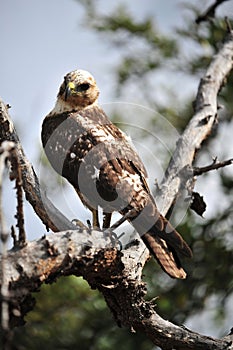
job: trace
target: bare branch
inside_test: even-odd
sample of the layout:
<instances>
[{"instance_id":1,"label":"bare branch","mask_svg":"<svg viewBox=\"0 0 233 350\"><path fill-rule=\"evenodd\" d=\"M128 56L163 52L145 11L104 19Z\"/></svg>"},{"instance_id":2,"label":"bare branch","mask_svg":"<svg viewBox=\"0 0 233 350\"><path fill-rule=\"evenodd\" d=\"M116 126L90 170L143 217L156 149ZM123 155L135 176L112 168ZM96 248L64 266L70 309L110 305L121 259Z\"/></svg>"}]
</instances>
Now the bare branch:
<instances>
[{"instance_id":1,"label":"bare branch","mask_svg":"<svg viewBox=\"0 0 233 350\"><path fill-rule=\"evenodd\" d=\"M217 160L217 156L215 159L214 157L213 163L207 166L203 167L193 167L193 175L195 176L199 176L203 174L204 173L208 172L212 170L216 170L223 167L233 164L233 159L231 159L220 162Z\"/></svg>"},{"instance_id":2,"label":"bare branch","mask_svg":"<svg viewBox=\"0 0 233 350\"><path fill-rule=\"evenodd\" d=\"M6 141L1 144L0 150L0 236L2 256L1 259L1 269L2 273L1 280L1 297L2 301L1 306L1 327L3 331L3 345L7 350L10 329L9 328L10 317L9 316L9 281L6 272L7 265L8 263L7 259L8 255L7 248L7 243L9 235L5 221L2 202L2 190L3 174L6 164L7 159L12 156L11 154L15 147L15 143Z\"/></svg>"},{"instance_id":3,"label":"bare branch","mask_svg":"<svg viewBox=\"0 0 233 350\"><path fill-rule=\"evenodd\" d=\"M121 252L113 246L110 238L98 231L80 231L70 231L51 234L37 241L29 242L27 246L17 251L9 251L8 256L8 262L5 275L10 277L11 297L15 301L11 308L11 326L22 323L23 311L29 311L32 305L26 297L29 292L37 290L43 282L52 283L57 277L70 275L83 276L93 288L98 288L102 293L118 324L138 331L142 331L157 345L164 349L179 349L212 350L233 349L231 339L216 339L195 333L183 327L177 326L168 321L162 319L155 311L155 305L153 301L144 301L146 291L145 284L141 281L142 267L138 263L140 256L138 246Z\"/></svg>"},{"instance_id":4,"label":"bare branch","mask_svg":"<svg viewBox=\"0 0 233 350\"><path fill-rule=\"evenodd\" d=\"M198 24L202 22L207 21L210 19L215 17L215 13L218 6L219 6L223 3L230 0L216 0L215 3L208 7L208 8L204 14L198 16L195 21Z\"/></svg>"},{"instance_id":5,"label":"bare branch","mask_svg":"<svg viewBox=\"0 0 233 350\"><path fill-rule=\"evenodd\" d=\"M216 121L218 104L217 99L218 94L233 66L233 33L232 31L226 35L225 41L217 54L215 55L199 85L195 103L195 113L177 142L177 146L171 159L157 194L163 204L162 214L165 215L179 192L180 188L185 188L189 180L193 178L192 166L196 153L200 148L203 141L209 136ZM186 171L186 176L184 176L184 171Z\"/></svg>"},{"instance_id":6,"label":"bare branch","mask_svg":"<svg viewBox=\"0 0 233 350\"><path fill-rule=\"evenodd\" d=\"M226 15L225 20L228 32L231 32L232 28L231 22L230 21L228 17Z\"/></svg>"},{"instance_id":7,"label":"bare branch","mask_svg":"<svg viewBox=\"0 0 233 350\"><path fill-rule=\"evenodd\" d=\"M10 155L8 159L11 164L11 169L10 178L11 180L15 180L15 184L17 201L17 206L16 210L17 210L15 217L17 220L17 226L19 230L19 234L18 239L14 239L14 242L15 246L22 247L26 244L26 235L24 227L24 220L23 199L22 177L22 172L18 157L17 156L16 148L15 147L16 145L14 143L14 147L10 153ZM13 143L9 141L7 142L9 143Z\"/></svg>"}]
</instances>

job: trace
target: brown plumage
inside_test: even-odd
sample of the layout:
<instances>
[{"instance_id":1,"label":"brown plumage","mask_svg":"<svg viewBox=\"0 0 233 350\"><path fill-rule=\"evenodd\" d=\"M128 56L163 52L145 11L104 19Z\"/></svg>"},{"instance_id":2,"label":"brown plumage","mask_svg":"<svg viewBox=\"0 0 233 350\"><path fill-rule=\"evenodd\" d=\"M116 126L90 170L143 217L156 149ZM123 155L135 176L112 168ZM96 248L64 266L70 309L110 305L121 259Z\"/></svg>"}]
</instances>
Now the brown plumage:
<instances>
[{"instance_id":1,"label":"brown plumage","mask_svg":"<svg viewBox=\"0 0 233 350\"><path fill-rule=\"evenodd\" d=\"M128 220L135 228L150 251L157 260L165 272L172 277L185 278L187 273L182 269L178 255L192 257L191 250L179 234L163 216L159 213L146 181L147 174L143 164L127 136L110 121L104 112L98 105L97 100L99 93L95 80L87 71L77 70L66 75L59 91L55 107L44 119L42 127L42 141L45 152L51 164L55 170L72 184L84 204L92 211L94 219L94 225L98 225L97 213L100 206L108 219L103 226L108 227L112 211L117 211L123 215L130 214Z\"/></svg>"}]
</instances>

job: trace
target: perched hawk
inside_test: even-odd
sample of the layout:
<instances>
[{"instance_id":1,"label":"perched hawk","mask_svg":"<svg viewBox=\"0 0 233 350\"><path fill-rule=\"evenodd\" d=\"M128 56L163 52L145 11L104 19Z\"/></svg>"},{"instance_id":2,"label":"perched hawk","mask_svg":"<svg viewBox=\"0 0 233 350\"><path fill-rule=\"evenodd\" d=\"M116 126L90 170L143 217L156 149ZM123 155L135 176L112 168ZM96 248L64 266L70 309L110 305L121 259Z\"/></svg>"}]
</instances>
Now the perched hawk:
<instances>
[{"instance_id":1,"label":"perched hawk","mask_svg":"<svg viewBox=\"0 0 233 350\"><path fill-rule=\"evenodd\" d=\"M178 255L191 257L192 253L189 247L179 234L163 216L159 213L147 183L147 174L143 164L127 136L112 123L98 104L99 90L93 77L89 72L82 70L75 70L66 75L58 93L54 109L45 117L42 127L42 141L45 152L51 164L55 170L72 184L84 205L93 212L93 226L99 226L98 217L98 208L102 208L104 215L103 228L109 227L112 212L117 211L126 217L140 235L145 244L167 274L176 278L185 278L187 273L182 269Z\"/></svg>"}]
</instances>

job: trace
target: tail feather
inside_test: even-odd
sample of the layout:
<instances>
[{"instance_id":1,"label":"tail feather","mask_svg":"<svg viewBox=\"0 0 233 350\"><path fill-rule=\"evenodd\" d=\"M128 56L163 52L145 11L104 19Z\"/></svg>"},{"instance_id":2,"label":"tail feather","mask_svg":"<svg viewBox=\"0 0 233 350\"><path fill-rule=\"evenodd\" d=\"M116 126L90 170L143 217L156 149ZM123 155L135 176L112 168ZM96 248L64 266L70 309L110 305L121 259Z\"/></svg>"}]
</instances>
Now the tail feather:
<instances>
[{"instance_id":1,"label":"tail feather","mask_svg":"<svg viewBox=\"0 0 233 350\"><path fill-rule=\"evenodd\" d=\"M172 226L167 219L160 214L154 202L151 199L140 214L134 211L131 217L127 218L132 224L140 235L142 239L151 253L157 260L165 272L172 277L184 279L186 274L181 265L179 258L179 256L192 257L192 252L190 248L180 235Z\"/></svg>"},{"instance_id":2,"label":"tail feather","mask_svg":"<svg viewBox=\"0 0 233 350\"><path fill-rule=\"evenodd\" d=\"M181 266L180 260L179 259L174 249L173 249L169 247L164 239L162 239L157 235L147 233L142 236L142 238L145 244L150 251L151 253L156 259L164 271L169 275L174 278L186 279L186 273Z\"/></svg>"},{"instance_id":3,"label":"tail feather","mask_svg":"<svg viewBox=\"0 0 233 350\"><path fill-rule=\"evenodd\" d=\"M186 277L186 273L183 269L180 261L178 255L188 257L192 257L192 252L190 248L180 235L164 217L160 215L154 226L146 233L142 237L144 242L152 254L157 260L161 266L163 270L171 276L171 277L184 279Z\"/></svg>"},{"instance_id":4,"label":"tail feather","mask_svg":"<svg viewBox=\"0 0 233 350\"><path fill-rule=\"evenodd\" d=\"M166 242L170 247L174 248L177 253L183 256L191 258L192 256L192 252L189 246L188 245L181 236L173 227L169 222L167 219L162 216L160 216L160 220L162 221L162 227L160 222L159 227L158 228L157 223L156 223L149 232L153 235L157 235L161 238L166 241Z\"/></svg>"}]
</instances>

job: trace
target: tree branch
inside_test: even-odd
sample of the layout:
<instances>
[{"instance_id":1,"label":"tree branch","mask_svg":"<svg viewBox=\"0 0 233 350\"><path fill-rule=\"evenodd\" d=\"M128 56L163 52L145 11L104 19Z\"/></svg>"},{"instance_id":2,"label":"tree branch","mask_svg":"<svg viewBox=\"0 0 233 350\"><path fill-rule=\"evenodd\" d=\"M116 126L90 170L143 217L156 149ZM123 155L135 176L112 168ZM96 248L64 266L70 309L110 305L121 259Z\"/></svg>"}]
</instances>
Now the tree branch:
<instances>
[{"instance_id":1,"label":"tree branch","mask_svg":"<svg viewBox=\"0 0 233 350\"><path fill-rule=\"evenodd\" d=\"M8 252L7 265L5 271L6 275L11 277L11 297L15 302L11 306L11 326L23 323L22 315L25 311L29 311L34 305L33 300L28 298L28 292L37 290L42 283L51 283L61 276L73 275L80 276L87 280L92 288L98 288L102 293L116 320L119 325L128 327L132 330L142 331L156 344L165 349L179 349L212 350L233 349L231 339L216 339L195 333L183 327L179 327L168 321L163 320L155 311L156 305L151 301L146 302L144 298L146 291L145 285L141 280L142 266L137 264L140 258L138 247L134 247L129 250L121 252L113 246L110 238L98 231L86 231L81 229L76 231L59 232L55 235L48 235L38 241L28 242L28 245L20 250Z\"/></svg>"},{"instance_id":2,"label":"tree branch","mask_svg":"<svg viewBox=\"0 0 233 350\"><path fill-rule=\"evenodd\" d=\"M179 192L180 188L186 188L189 181L193 179L193 170L192 166L196 153L200 148L202 143L210 134L217 118L217 96L233 66L233 31L232 31L226 35L225 41L217 54L213 58L205 74L201 80L198 89L198 91L194 105L194 111L195 113L177 142L177 146L174 152L164 176L159 189L157 191L157 195L163 203L162 214L165 215L169 207L171 207Z\"/></svg>"},{"instance_id":3,"label":"tree branch","mask_svg":"<svg viewBox=\"0 0 233 350\"><path fill-rule=\"evenodd\" d=\"M201 167L193 167L193 175L195 176L199 176L203 174L204 173L208 172L212 170L216 170L223 167L233 164L233 159L231 159L220 162L217 160L217 156L215 159L214 157L213 163L207 166Z\"/></svg>"},{"instance_id":4,"label":"tree branch","mask_svg":"<svg viewBox=\"0 0 233 350\"><path fill-rule=\"evenodd\" d=\"M210 5L204 14L198 16L195 21L198 24L202 22L207 21L211 18L213 18L215 17L215 13L218 6L219 6L223 3L230 0L216 0L214 4Z\"/></svg>"},{"instance_id":5,"label":"tree branch","mask_svg":"<svg viewBox=\"0 0 233 350\"><path fill-rule=\"evenodd\" d=\"M109 237L98 231L89 231L82 228L75 231L59 232L42 238L38 241L28 242L27 246L19 250L12 250L8 252L8 258L5 267L10 292L11 326L16 325L23 321L23 315L34 305L29 292L36 291L43 282L52 282L59 276L73 274L84 277L93 288L98 288L102 293L118 324L142 331L157 345L165 349L212 349L233 349L231 336L219 340L203 336L164 320L156 314L154 302L146 302L144 298L146 291L145 285L141 280L142 270L148 253L140 239L139 245L130 246L130 249L119 251ZM168 210L176 196L183 181L181 175L184 169L191 167L196 152L205 138L209 135L216 119L217 111L217 95L232 67L233 47L233 36L232 32L227 35L226 40L219 52L213 59L199 86L195 107L195 114L177 143L177 146L162 183L160 194L164 200L163 215ZM0 140L12 140L16 143L22 171L23 186L27 197L37 214L47 226L54 230L70 227L70 223L52 204L40 190L37 178L32 167L25 156L5 106L1 102L0 119L1 123ZM189 177L189 179L193 177L193 172Z\"/></svg>"},{"instance_id":6,"label":"tree branch","mask_svg":"<svg viewBox=\"0 0 233 350\"><path fill-rule=\"evenodd\" d=\"M7 242L9 235L6 224L4 216L2 201L2 194L3 174L5 167L6 162L11 153L14 148L14 143L5 141L2 144L0 148L0 239L2 248L1 267L2 274L1 279L1 296L2 300L1 315L1 320L2 320L1 324L5 334L8 333L9 327L9 314L8 303L7 299L9 295L8 288L9 290L9 282L6 273L5 269L7 262Z\"/></svg>"}]
</instances>

